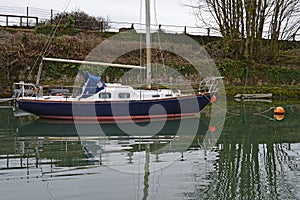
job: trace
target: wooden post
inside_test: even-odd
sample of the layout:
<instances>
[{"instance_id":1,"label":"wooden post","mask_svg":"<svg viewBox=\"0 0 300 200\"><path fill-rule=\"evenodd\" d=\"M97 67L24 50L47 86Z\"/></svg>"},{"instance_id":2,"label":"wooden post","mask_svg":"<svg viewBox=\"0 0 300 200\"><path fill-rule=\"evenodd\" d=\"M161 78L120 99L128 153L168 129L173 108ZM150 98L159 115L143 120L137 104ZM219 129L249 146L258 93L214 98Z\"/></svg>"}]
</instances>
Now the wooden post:
<instances>
[{"instance_id":1,"label":"wooden post","mask_svg":"<svg viewBox=\"0 0 300 200\"><path fill-rule=\"evenodd\" d=\"M294 33L292 37L293 41L295 41L296 35L296 33Z\"/></svg>"},{"instance_id":2,"label":"wooden post","mask_svg":"<svg viewBox=\"0 0 300 200\"><path fill-rule=\"evenodd\" d=\"M185 25L184 30L184 34L187 34L187 29Z\"/></svg>"},{"instance_id":3,"label":"wooden post","mask_svg":"<svg viewBox=\"0 0 300 200\"><path fill-rule=\"evenodd\" d=\"M26 7L26 11L27 21L27 27L29 27L29 17L28 19L29 15L29 7Z\"/></svg>"},{"instance_id":4,"label":"wooden post","mask_svg":"<svg viewBox=\"0 0 300 200\"><path fill-rule=\"evenodd\" d=\"M207 28L207 36L210 36L210 28Z\"/></svg>"},{"instance_id":5,"label":"wooden post","mask_svg":"<svg viewBox=\"0 0 300 200\"><path fill-rule=\"evenodd\" d=\"M53 9L51 9L51 13L50 22L52 26L53 23Z\"/></svg>"},{"instance_id":6,"label":"wooden post","mask_svg":"<svg viewBox=\"0 0 300 200\"><path fill-rule=\"evenodd\" d=\"M22 29L22 15L20 18L20 26Z\"/></svg>"},{"instance_id":7,"label":"wooden post","mask_svg":"<svg viewBox=\"0 0 300 200\"><path fill-rule=\"evenodd\" d=\"M6 16L6 27L8 27L8 16Z\"/></svg>"},{"instance_id":8,"label":"wooden post","mask_svg":"<svg viewBox=\"0 0 300 200\"><path fill-rule=\"evenodd\" d=\"M103 19L101 19L100 26L100 32L103 32L104 27L104 23Z\"/></svg>"}]
</instances>

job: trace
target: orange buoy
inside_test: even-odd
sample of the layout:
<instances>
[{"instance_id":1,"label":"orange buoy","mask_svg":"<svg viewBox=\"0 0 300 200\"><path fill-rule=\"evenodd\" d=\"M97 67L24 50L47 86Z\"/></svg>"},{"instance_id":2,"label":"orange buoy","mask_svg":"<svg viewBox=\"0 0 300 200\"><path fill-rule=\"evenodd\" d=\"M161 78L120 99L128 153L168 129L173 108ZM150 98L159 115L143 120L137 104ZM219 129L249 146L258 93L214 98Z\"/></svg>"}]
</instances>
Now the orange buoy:
<instances>
[{"instance_id":1,"label":"orange buoy","mask_svg":"<svg viewBox=\"0 0 300 200\"><path fill-rule=\"evenodd\" d=\"M217 99L216 96L212 96L211 99L212 104L213 103L216 102Z\"/></svg>"},{"instance_id":2,"label":"orange buoy","mask_svg":"<svg viewBox=\"0 0 300 200\"><path fill-rule=\"evenodd\" d=\"M280 121L284 119L285 117L285 115L283 114L274 114L274 118L278 121Z\"/></svg>"},{"instance_id":3,"label":"orange buoy","mask_svg":"<svg viewBox=\"0 0 300 200\"><path fill-rule=\"evenodd\" d=\"M277 115L284 115L285 111L286 110L282 107L276 107L274 110L274 114Z\"/></svg>"},{"instance_id":4,"label":"orange buoy","mask_svg":"<svg viewBox=\"0 0 300 200\"><path fill-rule=\"evenodd\" d=\"M216 127L214 126L209 126L209 131L211 132L215 132L216 131Z\"/></svg>"}]
</instances>

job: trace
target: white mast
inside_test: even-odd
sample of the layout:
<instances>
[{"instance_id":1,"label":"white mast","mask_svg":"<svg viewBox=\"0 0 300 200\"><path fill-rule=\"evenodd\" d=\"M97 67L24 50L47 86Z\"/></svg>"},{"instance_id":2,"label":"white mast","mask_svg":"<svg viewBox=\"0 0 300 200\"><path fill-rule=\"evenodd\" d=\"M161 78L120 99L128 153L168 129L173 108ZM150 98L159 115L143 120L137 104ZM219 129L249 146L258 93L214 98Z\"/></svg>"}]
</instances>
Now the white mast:
<instances>
[{"instance_id":1,"label":"white mast","mask_svg":"<svg viewBox=\"0 0 300 200\"><path fill-rule=\"evenodd\" d=\"M146 80L147 88L150 89L151 89L151 42L150 25L150 0L145 0L145 4L146 14L145 19L146 17Z\"/></svg>"}]
</instances>

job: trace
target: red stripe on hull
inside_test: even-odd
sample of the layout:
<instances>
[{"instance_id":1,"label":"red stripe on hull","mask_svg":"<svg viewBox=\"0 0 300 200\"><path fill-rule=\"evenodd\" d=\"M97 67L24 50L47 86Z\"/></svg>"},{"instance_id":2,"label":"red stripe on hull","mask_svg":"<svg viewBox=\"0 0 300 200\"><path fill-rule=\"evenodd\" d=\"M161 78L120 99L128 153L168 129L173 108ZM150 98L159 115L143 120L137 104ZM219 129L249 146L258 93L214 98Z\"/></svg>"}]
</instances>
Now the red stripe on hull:
<instances>
[{"instance_id":1,"label":"red stripe on hull","mask_svg":"<svg viewBox=\"0 0 300 200\"><path fill-rule=\"evenodd\" d=\"M141 116L74 116L47 116L43 115L39 116L40 118L49 119L68 120L74 120L85 121L98 120L99 122L104 121L102 122L119 121L131 121L129 120L137 121L142 120L157 119L174 118L189 117L193 117L197 114L195 113L187 113L183 114L173 114L161 115Z\"/></svg>"}]
</instances>

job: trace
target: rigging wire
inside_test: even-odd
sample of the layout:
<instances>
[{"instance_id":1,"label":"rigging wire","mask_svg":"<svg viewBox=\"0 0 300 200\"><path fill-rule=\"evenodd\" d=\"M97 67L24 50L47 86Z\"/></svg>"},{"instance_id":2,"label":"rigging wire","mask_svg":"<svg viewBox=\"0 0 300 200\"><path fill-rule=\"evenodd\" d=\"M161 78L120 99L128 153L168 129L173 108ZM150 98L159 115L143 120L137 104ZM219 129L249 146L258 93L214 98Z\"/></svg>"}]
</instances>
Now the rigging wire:
<instances>
[{"instance_id":1,"label":"rigging wire","mask_svg":"<svg viewBox=\"0 0 300 200\"><path fill-rule=\"evenodd\" d=\"M162 50L160 36L160 25L159 28L157 32L157 39L158 47L160 55L160 57L163 67L164 72L166 75L166 70L164 56ZM154 0L154 16L155 24L157 27L158 23L157 16L157 11L156 6L157 2L158 1ZM173 85L171 82L171 91L172 89L172 85ZM156 68L156 73L158 73L158 71Z\"/></svg>"},{"instance_id":2,"label":"rigging wire","mask_svg":"<svg viewBox=\"0 0 300 200\"><path fill-rule=\"evenodd\" d=\"M29 73L29 74L26 79L27 82L28 76L29 78L38 61L41 58L46 54L46 51L48 51L52 40L58 28L58 27L62 20L63 16L64 15L62 15L59 21L56 26L51 30L53 30L51 35L49 36L49 40L46 42L44 47L43 48L42 52L35 61L35 62ZM47 183L46 188L44 184L43 186L46 190L48 195L49 195L51 199L55 199L53 195L49 190L48 184ZM71 2L71 0L68 0L66 4L65 2L65 7L64 12L66 11L69 6ZM42 60L39 67L41 68L42 66ZM40 71L39 73L41 73Z\"/></svg>"},{"instance_id":3,"label":"rigging wire","mask_svg":"<svg viewBox=\"0 0 300 200\"><path fill-rule=\"evenodd\" d=\"M36 59L34 64L25 80L26 82L31 75L34 69L39 61L41 62L39 66L41 69L42 65L42 61L40 59L44 57L46 53L50 48L51 43L54 36L57 31L58 28L62 20L64 15L61 15L61 16L57 24L53 27L52 32L49 37L49 38L46 42L40 54L37 59ZM68 0L65 4L65 8L63 12L64 13L65 13L71 2L71 0Z\"/></svg>"},{"instance_id":4,"label":"rigging wire","mask_svg":"<svg viewBox=\"0 0 300 200\"><path fill-rule=\"evenodd\" d=\"M140 21L139 26L140 31L142 28L142 14L143 4L143 0L140 0L140 8L139 23ZM142 43L143 37L142 39L142 34L139 34L140 40L140 63L141 67L143 65L142 50ZM141 83L145 82L143 81L146 75L145 73L147 72L144 70L142 70L144 71L140 70L140 83Z\"/></svg>"},{"instance_id":5,"label":"rigging wire","mask_svg":"<svg viewBox=\"0 0 300 200\"><path fill-rule=\"evenodd\" d=\"M157 57L158 57L157 54L157 50L155 50L155 56L156 60L155 67L155 81L157 84L158 70L158 61L159 61ZM154 3L153 4L154 15L155 25L157 25L157 20L156 5L156 0L153 0ZM157 43L159 43L159 34L157 34Z\"/></svg>"}]
</instances>

